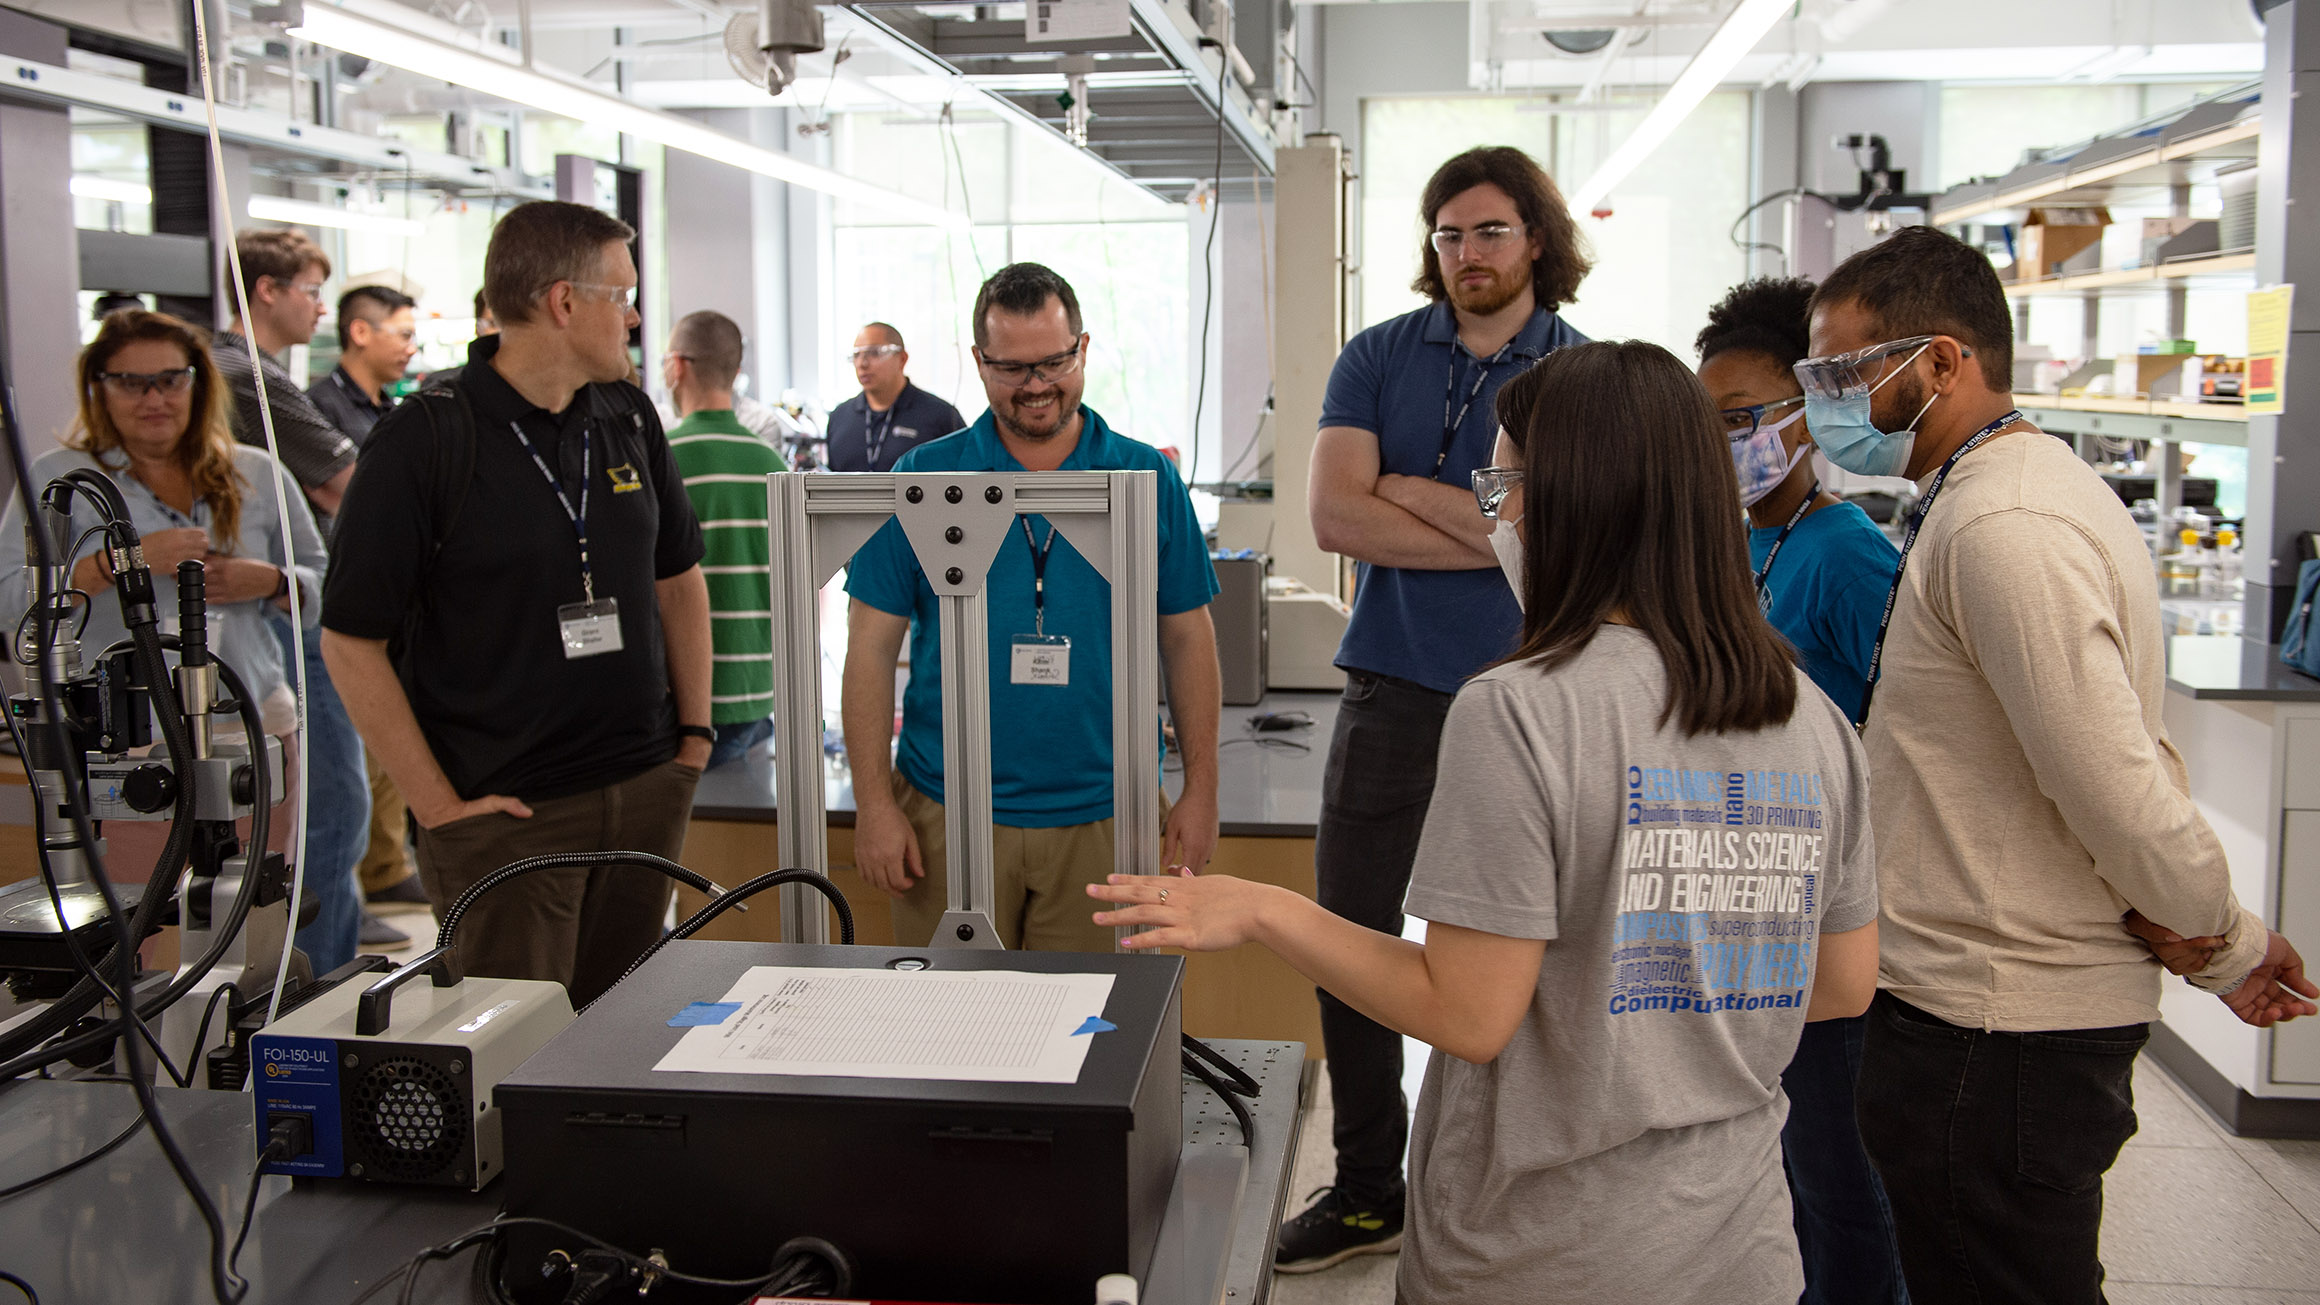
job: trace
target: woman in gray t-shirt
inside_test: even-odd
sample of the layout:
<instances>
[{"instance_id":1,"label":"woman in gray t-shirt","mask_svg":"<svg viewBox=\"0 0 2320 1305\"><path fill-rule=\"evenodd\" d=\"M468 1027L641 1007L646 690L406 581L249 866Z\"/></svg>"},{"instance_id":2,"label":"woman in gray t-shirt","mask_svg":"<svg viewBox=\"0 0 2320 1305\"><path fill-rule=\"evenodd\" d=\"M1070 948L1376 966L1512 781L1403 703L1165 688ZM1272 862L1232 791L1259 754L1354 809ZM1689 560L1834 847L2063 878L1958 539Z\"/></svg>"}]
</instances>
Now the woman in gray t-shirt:
<instances>
[{"instance_id":1,"label":"woman in gray t-shirt","mask_svg":"<svg viewBox=\"0 0 2320 1305\"><path fill-rule=\"evenodd\" d=\"M1364 1014L1433 1046L1411 1141L1411 1197L1398 1290L1413 1305L1484 1299L1792 1304L1803 1286L1780 1159L1781 1076L1807 1020L1860 1014L1874 992L1877 910L1864 762L1847 721L1799 671L1752 595L1732 463L1710 400L1687 368L1656 345L1583 344L1557 351L1500 392L1501 464L1522 460L1519 476L1476 473L1481 509L1517 532L1502 556L1526 611L1520 647L1460 691L1444 730L1436 785L1406 904L1430 925L1423 946L1355 926L1290 891L1228 878L1113 878L1090 894L1126 907L1097 914L1098 923L1148 927L1127 945L1217 950L1257 941Z\"/></svg>"}]
</instances>

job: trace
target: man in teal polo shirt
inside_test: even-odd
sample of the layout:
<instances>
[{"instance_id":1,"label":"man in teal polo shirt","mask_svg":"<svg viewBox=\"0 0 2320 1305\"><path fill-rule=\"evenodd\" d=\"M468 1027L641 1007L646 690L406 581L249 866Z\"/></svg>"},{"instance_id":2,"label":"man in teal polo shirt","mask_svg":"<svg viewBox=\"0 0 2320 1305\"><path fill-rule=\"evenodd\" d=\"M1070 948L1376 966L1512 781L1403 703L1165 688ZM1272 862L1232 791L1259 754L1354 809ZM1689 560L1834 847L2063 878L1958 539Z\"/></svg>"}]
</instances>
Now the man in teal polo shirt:
<instances>
[{"instance_id":1,"label":"man in teal polo shirt","mask_svg":"<svg viewBox=\"0 0 2320 1305\"><path fill-rule=\"evenodd\" d=\"M1110 586L1041 515L1020 516L988 574L995 926L1009 949L1103 951L1113 946L1112 931L1096 926L1083 888L1114 869ZM1217 843L1217 740L1222 688L1209 605L1218 587L1187 490L1169 461L1150 446L1117 433L1081 402L1088 337L1073 288L1045 266L1021 262L1001 269L980 289L974 307L975 352L990 410L970 428L914 448L896 465L897 472L1150 471L1158 473L1160 651L1183 765L1184 787L1162 830L1166 864L1201 868ZM855 555L846 586L852 598L842 716L857 808L854 862L866 881L892 895L896 941L924 945L947 908L938 604L898 523L890 521ZM1062 682L1016 683L1011 649L1022 638L1068 639ZM896 665L906 635L912 652L900 740L891 761Z\"/></svg>"}]
</instances>

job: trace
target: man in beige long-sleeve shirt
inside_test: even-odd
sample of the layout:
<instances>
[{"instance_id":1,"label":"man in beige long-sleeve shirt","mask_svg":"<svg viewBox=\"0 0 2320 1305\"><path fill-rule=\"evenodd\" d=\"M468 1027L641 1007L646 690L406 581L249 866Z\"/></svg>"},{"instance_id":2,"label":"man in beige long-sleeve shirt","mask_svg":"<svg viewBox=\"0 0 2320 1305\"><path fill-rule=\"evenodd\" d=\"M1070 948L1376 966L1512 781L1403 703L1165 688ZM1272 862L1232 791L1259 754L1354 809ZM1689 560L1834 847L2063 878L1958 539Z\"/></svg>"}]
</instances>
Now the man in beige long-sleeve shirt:
<instances>
[{"instance_id":1,"label":"man in beige long-sleeve shirt","mask_svg":"<svg viewBox=\"0 0 2320 1305\"><path fill-rule=\"evenodd\" d=\"M2152 948L2252 1024L2315 1013L2295 950L2234 899L2223 849L2187 794L2187 772L2161 726L2164 656L2154 577L2139 533L2119 500L2072 450L2011 411L2011 314L1986 256L1931 228L1909 228L1849 260L1824 282L1813 304L1812 358L1799 365L1813 437L1839 467L1916 478L1927 509L1905 562L1872 684L1868 742L1883 911L1879 998L1871 1014L1857 1096L1864 1140L1890 1194L1912 1301L2092 1305L2103 1300L2097 1247L2103 1175L2135 1128L2130 1071L2157 1011L2161 965Z\"/></svg>"}]
</instances>

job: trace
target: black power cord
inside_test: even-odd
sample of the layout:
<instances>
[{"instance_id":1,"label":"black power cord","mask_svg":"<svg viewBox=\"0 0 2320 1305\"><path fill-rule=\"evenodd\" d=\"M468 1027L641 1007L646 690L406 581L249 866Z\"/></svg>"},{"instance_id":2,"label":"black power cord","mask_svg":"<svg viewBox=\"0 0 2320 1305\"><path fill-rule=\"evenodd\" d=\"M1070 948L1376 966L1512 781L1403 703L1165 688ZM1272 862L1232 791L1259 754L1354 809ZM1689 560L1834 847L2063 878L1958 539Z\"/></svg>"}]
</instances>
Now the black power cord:
<instances>
[{"instance_id":1,"label":"black power cord","mask_svg":"<svg viewBox=\"0 0 2320 1305\"><path fill-rule=\"evenodd\" d=\"M1254 1139L1253 1117L1242 1099L1261 1096L1261 1086L1237 1065L1202 1041L1185 1033L1181 1039L1183 1069L1212 1090L1233 1113L1241 1129L1244 1145L1253 1149Z\"/></svg>"},{"instance_id":2,"label":"black power cord","mask_svg":"<svg viewBox=\"0 0 2320 1305\"><path fill-rule=\"evenodd\" d=\"M1214 275L1214 250L1221 217L1222 195L1222 162L1224 153L1227 79L1231 64L1230 55L1221 42L1211 37L1200 37L1199 46L1217 49L1220 64L1217 84L1215 154L1211 198L1211 218L1203 247L1204 279L1204 301L1201 330L1198 337L1200 357L1195 405L1189 437L1190 453L1184 478L1187 485L1196 484L1200 457L1200 424L1204 409L1209 369L1209 347L1210 327L1216 297Z\"/></svg>"},{"instance_id":3,"label":"black power cord","mask_svg":"<svg viewBox=\"0 0 2320 1305\"><path fill-rule=\"evenodd\" d=\"M738 908L746 898L766 889L786 884L804 884L814 888L830 901L840 920L840 945L852 946L855 941L855 924L850 905L840 890L825 876L809 870L792 868L774 871L751 879L729 891L725 891L644 951L621 975L623 981L653 957L668 942L689 939L728 909Z\"/></svg>"},{"instance_id":4,"label":"black power cord","mask_svg":"<svg viewBox=\"0 0 2320 1305\"><path fill-rule=\"evenodd\" d=\"M0 1281L13 1286L23 1293L30 1305L39 1305L40 1298L34 1288L24 1279L4 1270L0 1270Z\"/></svg>"},{"instance_id":5,"label":"black power cord","mask_svg":"<svg viewBox=\"0 0 2320 1305\"><path fill-rule=\"evenodd\" d=\"M130 1141L144 1127L145 1119L140 1110L123 1129L108 1141L95 1149L35 1177L0 1188L0 1202L33 1190L66 1176L102 1159Z\"/></svg>"},{"instance_id":6,"label":"black power cord","mask_svg":"<svg viewBox=\"0 0 2320 1305\"><path fill-rule=\"evenodd\" d=\"M503 1234L518 1227L542 1228L580 1243L582 1255L562 1255L542 1266L551 1279L575 1273L584 1263L593 1275L617 1276L612 1289L631 1286L640 1298L660 1283L739 1293L744 1305L761 1294L841 1293L852 1289L852 1262L839 1248L820 1238L800 1237L787 1241L776 1251L769 1273L752 1278L734 1279L708 1277L678 1271L657 1255L642 1257L564 1223L537 1217L505 1216L421 1251L347 1303L363 1305L391 1286L398 1288L398 1305L416 1301L418 1276L427 1264L451 1259L478 1247L495 1260L504 1253ZM486 1283L494 1298L505 1298L495 1270Z\"/></svg>"}]
</instances>

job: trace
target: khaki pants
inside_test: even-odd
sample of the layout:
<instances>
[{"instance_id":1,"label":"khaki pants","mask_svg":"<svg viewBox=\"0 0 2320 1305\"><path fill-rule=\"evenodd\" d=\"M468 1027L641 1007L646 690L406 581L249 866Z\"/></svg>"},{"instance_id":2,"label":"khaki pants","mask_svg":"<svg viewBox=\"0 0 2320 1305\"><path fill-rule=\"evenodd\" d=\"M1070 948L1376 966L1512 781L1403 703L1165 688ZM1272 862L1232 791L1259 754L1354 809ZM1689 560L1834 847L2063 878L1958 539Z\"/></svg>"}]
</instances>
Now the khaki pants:
<instances>
[{"instance_id":1,"label":"khaki pants","mask_svg":"<svg viewBox=\"0 0 2320 1305\"><path fill-rule=\"evenodd\" d=\"M390 888L408 879L416 871L406 850L406 806L390 776L379 766L375 753L364 750L371 800L371 815L368 842L357 871L361 887L366 895Z\"/></svg>"},{"instance_id":2,"label":"khaki pants","mask_svg":"<svg viewBox=\"0 0 2320 1305\"><path fill-rule=\"evenodd\" d=\"M504 882L476 901L458 923L457 957L468 974L557 981L565 986L576 1009L602 994L661 933L674 882L649 869L635 866L552 868ZM419 831L417 872L438 914L481 878L514 861L547 854L621 850L643 852L674 860L682 851L698 771L671 761L601 790L529 803L534 813L529 819L494 812Z\"/></svg>"},{"instance_id":3,"label":"khaki pants","mask_svg":"<svg viewBox=\"0 0 2320 1305\"><path fill-rule=\"evenodd\" d=\"M991 913L1003 945L1010 950L1109 952L1116 948L1113 928L1094 924L1091 916L1105 905L1086 895L1085 885L1099 882L1115 870L1114 819L1062 827L1035 829L994 824L994 900ZM890 901L897 945L922 946L930 941L948 906L945 807L911 785L897 771L892 780L896 798L915 831L926 873L904 896ZM1160 811L1164 825L1170 805L1163 795Z\"/></svg>"}]
</instances>

